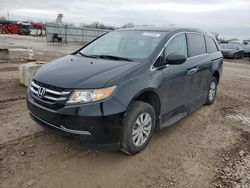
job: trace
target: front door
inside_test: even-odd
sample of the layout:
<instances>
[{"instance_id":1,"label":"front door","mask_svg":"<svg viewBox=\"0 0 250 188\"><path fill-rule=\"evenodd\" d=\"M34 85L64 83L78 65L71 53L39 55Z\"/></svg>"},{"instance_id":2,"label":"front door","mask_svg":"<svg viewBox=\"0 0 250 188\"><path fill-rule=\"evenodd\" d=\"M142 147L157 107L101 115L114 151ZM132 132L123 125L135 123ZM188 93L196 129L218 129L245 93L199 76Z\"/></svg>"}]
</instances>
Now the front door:
<instances>
[{"instance_id":1,"label":"front door","mask_svg":"<svg viewBox=\"0 0 250 188\"><path fill-rule=\"evenodd\" d=\"M167 65L163 70L163 81L162 85L160 89L160 93L162 101L162 115L171 114L170 116L176 115L176 113L174 114L171 112L183 112L187 103L188 97L188 93L190 93L190 82L188 79L187 70L190 66L188 62L187 61L180 65ZM186 36L184 33L180 33L170 40L165 49L165 57L169 56L168 55L173 53L185 55L187 58L187 43Z\"/></svg>"}]
</instances>

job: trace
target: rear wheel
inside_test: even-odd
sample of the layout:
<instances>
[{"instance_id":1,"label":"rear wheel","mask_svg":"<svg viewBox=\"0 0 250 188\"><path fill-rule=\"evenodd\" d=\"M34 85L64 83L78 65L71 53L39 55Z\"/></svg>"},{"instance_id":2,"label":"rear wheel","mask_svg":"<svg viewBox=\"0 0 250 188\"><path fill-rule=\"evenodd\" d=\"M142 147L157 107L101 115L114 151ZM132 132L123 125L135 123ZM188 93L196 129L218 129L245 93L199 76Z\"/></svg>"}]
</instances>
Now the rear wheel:
<instances>
[{"instance_id":1,"label":"rear wheel","mask_svg":"<svg viewBox=\"0 0 250 188\"><path fill-rule=\"evenodd\" d=\"M151 138L155 128L155 121L156 121L154 108L149 104L144 102L138 101L134 101L130 106L124 116L123 122L123 126L121 135L120 146L122 151L128 154L135 154L139 152L145 148Z\"/></svg>"},{"instance_id":2,"label":"rear wheel","mask_svg":"<svg viewBox=\"0 0 250 188\"><path fill-rule=\"evenodd\" d=\"M214 77L213 76L211 83L210 81L210 85L208 91L207 100L205 104L208 105L212 104L214 101L216 96L217 90L217 83L218 83L216 78Z\"/></svg>"}]
</instances>

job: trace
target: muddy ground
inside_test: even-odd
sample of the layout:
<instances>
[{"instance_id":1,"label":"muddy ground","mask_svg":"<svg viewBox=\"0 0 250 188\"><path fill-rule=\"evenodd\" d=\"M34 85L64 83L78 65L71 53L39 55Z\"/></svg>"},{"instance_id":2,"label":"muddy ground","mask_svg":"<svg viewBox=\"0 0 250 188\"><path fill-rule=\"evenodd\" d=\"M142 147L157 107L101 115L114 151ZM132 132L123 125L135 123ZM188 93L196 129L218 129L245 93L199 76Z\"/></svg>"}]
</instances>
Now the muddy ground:
<instances>
[{"instance_id":1,"label":"muddy ground","mask_svg":"<svg viewBox=\"0 0 250 188\"><path fill-rule=\"evenodd\" d=\"M22 62L0 63L0 187L88 187L92 188L127 187L144 187L148 188L161 187L237 187L250 186L250 63L246 60L225 60L223 74L218 90L217 98L214 104L210 106L204 106L197 111L175 124L156 133L147 148L139 154L134 156L128 156L118 151L103 151L102 149L94 150L79 141L55 135L41 128L30 120L25 102L25 96L26 88L19 84L18 77L18 67L20 63L26 62L25 58ZM71 52L80 46L73 45L47 44L44 39L7 36L0 35L0 45L12 49L11 54L17 57L20 50L15 49L28 49L32 46L36 54L40 54L36 59L48 61Z\"/></svg>"}]
</instances>

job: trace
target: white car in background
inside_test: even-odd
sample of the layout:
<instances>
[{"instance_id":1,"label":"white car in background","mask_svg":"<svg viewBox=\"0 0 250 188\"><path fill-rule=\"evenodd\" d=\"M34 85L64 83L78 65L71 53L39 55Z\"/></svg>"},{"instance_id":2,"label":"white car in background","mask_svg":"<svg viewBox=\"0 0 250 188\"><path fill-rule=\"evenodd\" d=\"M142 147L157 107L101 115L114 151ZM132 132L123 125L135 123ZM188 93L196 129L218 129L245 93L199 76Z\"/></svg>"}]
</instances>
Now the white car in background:
<instances>
[{"instance_id":1,"label":"white car in background","mask_svg":"<svg viewBox=\"0 0 250 188\"><path fill-rule=\"evenodd\" d=\"M250 41L246 42L244 42L243 47L243 53L245 57L250 57Z\"/></svg>"}]
</instances>

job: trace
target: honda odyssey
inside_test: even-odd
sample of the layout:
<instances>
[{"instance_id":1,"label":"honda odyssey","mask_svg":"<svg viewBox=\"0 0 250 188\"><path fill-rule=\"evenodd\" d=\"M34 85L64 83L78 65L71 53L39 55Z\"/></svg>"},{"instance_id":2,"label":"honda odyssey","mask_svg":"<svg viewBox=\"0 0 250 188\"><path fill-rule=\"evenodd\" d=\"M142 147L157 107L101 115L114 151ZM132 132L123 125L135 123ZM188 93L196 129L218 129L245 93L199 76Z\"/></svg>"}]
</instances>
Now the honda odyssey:
<instances>
[{"instance_id":1,"label":"honda odyssey","mask_svg":"<svg viewBox=\"0 0 250 188\"><path fill-rule=\"evenodd\" d=\"M139 153L149 142L154 132L173 124L204 104L208 105L214 102L222 71L223 57L214 38L210 33L196 29L182 28L167 28L145 27L116 30L103 35L71 54L46 64L36 71L27 92L27 105L32 119L42 126L58 133L80 137L88 142L101 143L119 143L120 149L129 154Z\"/></svg>"}]
</instances>

